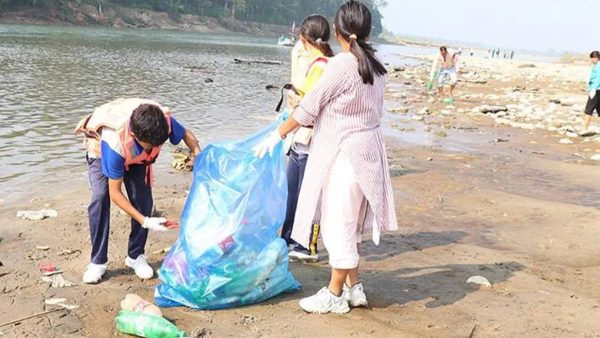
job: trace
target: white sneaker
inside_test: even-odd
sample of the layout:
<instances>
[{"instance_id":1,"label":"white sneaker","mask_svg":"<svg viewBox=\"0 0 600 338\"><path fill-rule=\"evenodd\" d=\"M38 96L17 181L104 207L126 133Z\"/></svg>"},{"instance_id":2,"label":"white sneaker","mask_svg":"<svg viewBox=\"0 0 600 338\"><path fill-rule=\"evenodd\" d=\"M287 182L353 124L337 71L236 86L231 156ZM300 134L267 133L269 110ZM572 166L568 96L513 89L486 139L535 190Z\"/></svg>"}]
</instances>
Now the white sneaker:
<instances>
[{"instance_id":1,"label":"white sneaker","mask_svg":"<svg viewBox=\"0 0 600 338\"><path fill-rule=\"evenodd\" d=\"M319 254L311 255L301 252L293 250L288 253L288 257L293 261L312 262L317 262L319 258L318 255Z\"/></svg>"},{"instance_id":2,"label":"white sneaker","mask_svg":"<svg viewBox=\"0 0 600 338\"><path fill-rule=\"evenodd\" d=\"M82 279L83 283L90 284L94 284L99 283L106 271L106 265L104 264L98 264L90 263L87 267L83 275Z\"/></svg>"},{"instance_id":3,"label":"white sneaker","mask_svg":"<svg viewBox=\"0 0 600 338\"><path fill-rule=\"evenodd\" d=\"M306 312L323 314L331 312L332 313L346 313L350 311L347 300L345 299L344 294L338 297L331 293L328 287L324 287L314 295L300 300L299 303L300 307Z\"/></svg>"},{"instance_id":4,"label":"white sneaker","mask_svg":"<svg viewBox=\"0 0 600 338\"><path fill-rule=\"evenodd\" d=\"M133 259L128 256L125 261L125 265L133 269L134 269L135 273L139 278L144 279L151 279L154 275L154 271L148 264L144 255L139 255L137 259Z\"/></svg>"},{"instance_id":5,"label":"white sneaker","mask_svg":"<svg viewBox=\"0 0 600 338\"><path fill-rule=\"evenodd\" d=\"M368 304L364 291L362 283L358 283L351 288L344 284L343 289L344 296L348 303L350 307L366 307Z\"/></svg>"}]
</instances>

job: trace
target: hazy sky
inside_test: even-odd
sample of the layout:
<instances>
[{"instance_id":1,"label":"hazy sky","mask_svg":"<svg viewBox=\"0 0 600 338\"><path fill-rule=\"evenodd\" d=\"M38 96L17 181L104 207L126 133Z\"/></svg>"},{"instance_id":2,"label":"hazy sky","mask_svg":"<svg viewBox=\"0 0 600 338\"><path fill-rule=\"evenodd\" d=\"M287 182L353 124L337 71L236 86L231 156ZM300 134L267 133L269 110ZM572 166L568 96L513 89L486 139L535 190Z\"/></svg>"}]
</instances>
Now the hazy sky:
<instances>
[{"instance_id":1,"label":"hazy sky","mask_svg":"<svg viewBox=\"0 0 600 338\"><path fill-rule=\"evenodd\" d=\"M422 0L388 0L388 5L383 11L385 27L397 34L482 43L486 45L543 51L550 50L588 52L600 48L600 0Z\"/></svg>"}]
</instances>

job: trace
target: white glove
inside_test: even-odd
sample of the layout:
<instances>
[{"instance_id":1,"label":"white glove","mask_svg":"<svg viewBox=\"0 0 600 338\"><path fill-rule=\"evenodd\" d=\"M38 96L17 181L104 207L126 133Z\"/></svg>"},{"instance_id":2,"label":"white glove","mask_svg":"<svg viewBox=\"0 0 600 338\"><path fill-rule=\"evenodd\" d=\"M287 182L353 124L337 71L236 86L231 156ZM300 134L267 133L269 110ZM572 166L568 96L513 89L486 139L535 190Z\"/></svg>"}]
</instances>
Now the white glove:
<instances>
[{"instance_id":1,"label":"white glove","mask_svg":"<svg viewBox=\"0 0 600 338\"><path fill-rule=\"evenodd\" d=\"M268 152L270 156L274 149L282 140L279 133L278 129L274 130L268 137L255 146L252 150L257 158L262 159Z\"/></svg>"},{"instance_id":2,"label":"white glove","mask_svg":"<svg viewBox=\"0 0 600 338\"><path fill-rule=\"evenodd\" d=\"M150 217L145 217L142 226L143 228L148 229L154 231L163 232L169 230L163 225L168 221L164 218Z\"/></svg>"},{"instance_id":3,"label":"white glove","mask_svg":"<svg viewBox=\"0 0 600 338\"><path fill-rule=\"evenodd\" d=\"M590 89L589 94L590 99L593 99L594 98L596 94L596 90L591 90Z\"/></svg>"}]
</instances>

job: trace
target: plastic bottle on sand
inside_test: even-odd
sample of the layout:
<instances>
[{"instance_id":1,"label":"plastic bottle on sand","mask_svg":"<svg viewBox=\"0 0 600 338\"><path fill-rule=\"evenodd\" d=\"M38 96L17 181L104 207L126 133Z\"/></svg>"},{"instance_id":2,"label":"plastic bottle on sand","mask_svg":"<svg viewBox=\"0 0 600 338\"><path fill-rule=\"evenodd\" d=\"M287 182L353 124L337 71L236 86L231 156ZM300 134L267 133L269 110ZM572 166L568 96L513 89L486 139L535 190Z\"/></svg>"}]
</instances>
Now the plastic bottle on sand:
<instances>
[{"instance_id":1,"label":"plastic bottle on sand","mask_svg":"<svg viewBox=\"0 0 600 338\"><path fill-rule=\"evenodd\" d=\"M121 309L123 310L130 311L139 312L156 315L162 317L162 313L160 309L156 306L154 304L150 303L139 296L134 294L127 294L121 302Z\"/></svg>"},{"instance_id":2,"label":"plastic bottle on sand","mask_svg":"<svg viewBox=\"0 0 600 338\"><path fill-rule=\"evenodd\" d=\"M177 327L167 320L161 317L152 314L148 314L139 312L127 311L122 310L115 320L117 330L123 333L134 335L147 338L170 338L185 337L186 335L184 331L180 331Z\"/></svg>"}]
</instances>

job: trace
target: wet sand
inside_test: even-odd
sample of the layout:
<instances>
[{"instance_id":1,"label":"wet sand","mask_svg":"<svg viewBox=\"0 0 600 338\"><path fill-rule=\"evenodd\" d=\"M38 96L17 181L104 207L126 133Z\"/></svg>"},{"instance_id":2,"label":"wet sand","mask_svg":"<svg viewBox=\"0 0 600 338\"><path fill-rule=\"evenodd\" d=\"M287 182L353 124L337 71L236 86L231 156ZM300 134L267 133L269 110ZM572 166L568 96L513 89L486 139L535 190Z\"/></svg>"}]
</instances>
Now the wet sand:
<instances>
[{"instance_id":1,"label":"wet sand","mask_svg":"<svg viewBox=\"0 0 600 338\"><path fill-rule=\"evenodd\" d=\"M517 337L600 337L599 310L600 249L595 240L600 236L599 217L600 183L597 179L598 167L589 157L600 151L600 145L591 138L572 137L573 144L560 144L557 140L567 137L556 130L515 128L473 111L493 95L498 96L493 104L510 104L509 90L522 83L528 72L556 66L536 64L536 68L519 68L516 60L508 82L489 78L486 84L462 82L457 90L454 108L433 101L423 89L427 74L420 65L390 74L386 106L390 111L388 149L401 232L385 234L379 247L365 241L361 261L362 277L370 304L368 309L354 309L347 315L308 315L296 305L301 297L312 294L326 283L329 271L325 250L319 264L290 264L290 268L303 287L301 292L284 295L256 305L220 311L197 311L184 308L164 309L164 315L189 333L204 329L205 336L220 337ZM117 335L113 321L118 312L120 299L127 293L136 293L151 300L156 279L142 283L123 264L130 221L114 207L107 279L99 285L82 285L79 278L88 260L89 249L86 210L88 195L83 174L75 188L62 184L47 188L37 199L0 204L0 217L3 221L0 246L0 323L53 308L43 303L45 298L62 297L80 308L54 313L0 329L6 336L109 337ZM168 216L177 218L183 207L190 174L164 172L156 174L155 205ZM80 285L55 290L39 279L38 262L53 262L64 270L64 277ZM158 269L164 254L155 252L172 244L177 233L152 234L146 250L151 264ZM41 208L46 205L59 211L59 217L40 221L15 219L16 210ZM527 89L561 85L551 73L527 80ZM506 67L503 60L478 60L467 72ZM586 99L578 88L576 74L559 94ZM466 283L467 278L477 275L486 277L492 284L491 288ZM62 249L78 250L73 254L58 256ZM50 245L49 251L38 251L35 245ZM427 106L429 113L416 114ZM479 99L465 96L482 95Z\"/></svg>"}]
</instances>

